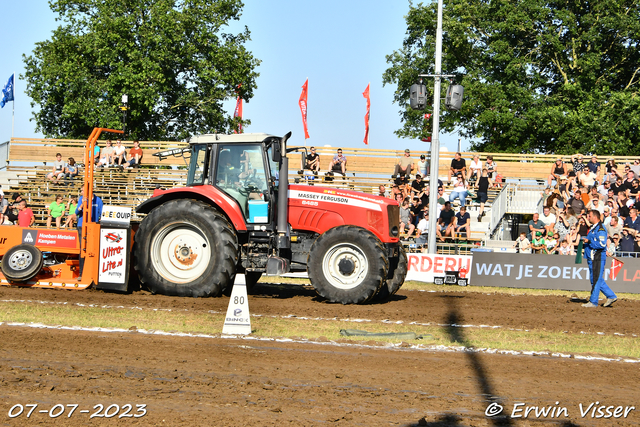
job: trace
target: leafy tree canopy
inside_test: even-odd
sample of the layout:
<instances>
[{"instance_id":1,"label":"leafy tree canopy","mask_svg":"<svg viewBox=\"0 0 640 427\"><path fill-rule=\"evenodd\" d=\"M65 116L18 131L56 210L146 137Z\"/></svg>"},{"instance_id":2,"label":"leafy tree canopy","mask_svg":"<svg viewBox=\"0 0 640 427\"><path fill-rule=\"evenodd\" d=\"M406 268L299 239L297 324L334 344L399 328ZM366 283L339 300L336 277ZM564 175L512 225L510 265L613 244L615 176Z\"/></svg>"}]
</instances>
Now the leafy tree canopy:
<instances>
[{"instance_id":1,"label":"leafy tree canopy","mask_svg":"<svg viewBox=\"0 0 640 427\"><path fill-rule=\"evenodd\" d=\"M443 130L451 132L457 130L464 136L477 139L474 149L496 152L596 153L625 155L640 154L640 101L638 82L640 78L640 2L628 0L586 0L580 1L544 0L445 0L442 74L456 74L455 82L465 87L462 111L445 113L441 118ZM407 32L402 48L387 56L388 67L383 76L384 83L397 84L395 100L400 106L404 126L395 132L400 136L420 138L429 135L431 126L422 119L423 112L411 111L408 106L409 87L418 80L418 74L434 74L437 6L435 2L427 6L411 4L406 20ZM431 79L424 83L433 91Z\"/></svg>"},{"instance_id":2,"label":"leafy tree canopy","mask_svg":"<svg viewBox=\"0 0 640 427\"><path fill-rule=\"evenodd\" d=\"M133 137L150 140L182 139L194 133L230 131L235 121L222 107L222 102L239 94L245 101L252 97L258 74L254 71L260 62L243 46L251 37L248 29L237 35L222 32L230 21L239 19L243 3L237 0L52 0L48 3L62 23L53 33L51 39L38 43L30 56L24 56L26 67L27 93L32 99L32 107L40 107L34 114L37 129L49 137L86 138L94 126L122 128L121 98L124 93L128 95L130 110L127 126Z\"/></svg>"}]
</instances>

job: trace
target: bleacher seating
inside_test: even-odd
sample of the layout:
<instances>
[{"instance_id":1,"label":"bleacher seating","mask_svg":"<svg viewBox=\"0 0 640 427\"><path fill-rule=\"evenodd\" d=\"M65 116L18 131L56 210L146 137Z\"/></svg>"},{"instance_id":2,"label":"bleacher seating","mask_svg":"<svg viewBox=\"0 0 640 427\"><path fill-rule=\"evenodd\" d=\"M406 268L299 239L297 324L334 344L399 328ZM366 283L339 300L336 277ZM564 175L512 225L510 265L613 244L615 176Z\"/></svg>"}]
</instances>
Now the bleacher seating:
<instances>
[{"instance_id":1,"label":"bleacher seating","mask_svg":"<svg viewBox=\"0 0 640 427\"><path fill-rule=\"evenodd\" d=\"M81 190L81 177L76 179L70 186L55 185L45 179L57 152L62 153L64 159L74 157L78 163L83 163L85 140L75 140L20 138L12 138L6 168L15 173L18 182L3 192L8 196L15 191L23 193L35 213L38 226L45 226L47 207L57 194L78 196ZM150 196L156 187L171 187L183 185L186 179L186 159L173 157L160 160L153 153L173 148L184 147L185 143L166 141L141 141L144 157L140 168L121 171L114 168L98 169L95 174L95 192L108 204L135 207ZM309 181L301 172L303 164L303 153L290 154L290 181L306 182L310 184L355 190L377 195L378 185L384 185L389 190L392 184L391 174L395 164L404 154L404 148L397 150L385 150L366 148L342 148L348 160L346 177L335 176L330 182L323 173ZM485 160L487 155L491 154L498 165L498 172L507 179L523 179L545 181L557 156L553 155L526 155L499 153L479 153L481 160ZM336 151L336 147L315 147L321 159L321 170L325 172ZM440 178L446 178L453 152L440 152L439 170ZM412 151L411 156L417 160L421 154L429 155L429 151ZM487 208L499 191L498 187L491 192ZM469 241L477 241L482 237L472 231ZM470 163L473 154L464 152L462 156ZM616 161L623 163L631 159L616 156ZM132 141L122 141L126 148L132 147ZM140 217L134 216L133 221L139 221ZM569 163L569 156L562 156ZM478 205L471 201L471 208ZM99 144L104 147L104 139Z\"/></svg>"}]
</instances>

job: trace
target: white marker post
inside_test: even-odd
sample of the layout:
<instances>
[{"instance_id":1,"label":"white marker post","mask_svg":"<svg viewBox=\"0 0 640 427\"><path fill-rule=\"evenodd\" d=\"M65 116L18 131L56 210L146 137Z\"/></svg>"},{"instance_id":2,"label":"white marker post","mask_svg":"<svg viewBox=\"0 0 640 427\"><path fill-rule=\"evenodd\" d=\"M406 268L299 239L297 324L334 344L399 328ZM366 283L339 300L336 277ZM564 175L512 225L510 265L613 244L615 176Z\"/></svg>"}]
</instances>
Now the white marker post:
<instances>
[{"instance_id":1,"label":"white marker post","mask_svg":"<svg viewBox=\"0 0 640 427\"><path fill-rule=\"evenodd\" d=\"M251 326L246 284L236 283L233 287L227 312L225 318L222 334L235 335L247 335L251 334Z\"/></svg>"}]
</instances>

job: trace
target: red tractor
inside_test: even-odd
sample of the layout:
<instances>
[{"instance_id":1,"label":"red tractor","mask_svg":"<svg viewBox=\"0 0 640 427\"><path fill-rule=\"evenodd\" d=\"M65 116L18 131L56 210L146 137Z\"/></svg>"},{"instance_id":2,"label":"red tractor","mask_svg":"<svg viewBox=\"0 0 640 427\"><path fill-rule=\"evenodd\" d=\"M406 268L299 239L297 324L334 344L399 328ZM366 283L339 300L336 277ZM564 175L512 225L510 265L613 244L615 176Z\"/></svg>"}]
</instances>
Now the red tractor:
<instances>
[{"instance_id":1,"label":"red tractor","mask_svg":"<svg viewBox=\"0 0 640 427\"><path fill-rule=\"evenodd\" d=\"M306 272L318 294L329 301L343 303L365 303L373 298L384 299L395 293L403 284L407 270L407 257L399 241L399 206L395 201L354 191L288 184L288 155L287 143L290 133L281 138L264 134L202 135L192 137L187 148L158 153L161 158L172 155L189 157L187 187L155 190L152 197L137 208L138 213L147 214L134 236L134 266L144 287L155 293L168 295L202 297L215 296L232 287L237 273L244 273L248 288L256 283L262 275L280 275L292 272Z\"/></svg>"}]
</instances>

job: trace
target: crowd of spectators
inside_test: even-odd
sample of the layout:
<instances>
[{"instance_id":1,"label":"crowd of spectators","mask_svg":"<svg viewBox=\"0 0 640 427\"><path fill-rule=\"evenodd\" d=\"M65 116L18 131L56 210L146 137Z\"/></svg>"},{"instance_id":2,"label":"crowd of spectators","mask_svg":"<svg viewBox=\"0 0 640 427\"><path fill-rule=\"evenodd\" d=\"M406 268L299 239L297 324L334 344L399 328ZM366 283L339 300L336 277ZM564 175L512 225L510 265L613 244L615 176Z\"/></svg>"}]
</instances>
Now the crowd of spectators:
<instances>
[{"instance_id":1,"label":"crowd of spectators","mask_svg":"<svg viewBox=\"0 0 640 427\"><path fill-rule=\"evenodd\" d=\"M636 160L631 164L618 166L613 159L609 159L603 168L594 154L586 164L582 155L578 154L571 157L571 171L561 159L557 159L548 178L548 185L542 196L543 214L534 214L532 219L528 224L529 232L523 237L518 238L514 246L522 252L522 247L528 247L535 253L574 255L581 237L585 236L593 224L589 223L587 215L588 210L597 210L601 214L603 224L608 234L608 253L620 256L636 256L640 251L640 220L637 215L640 208L639 184L640 161Z\"/></svg>"}]
</instances>

